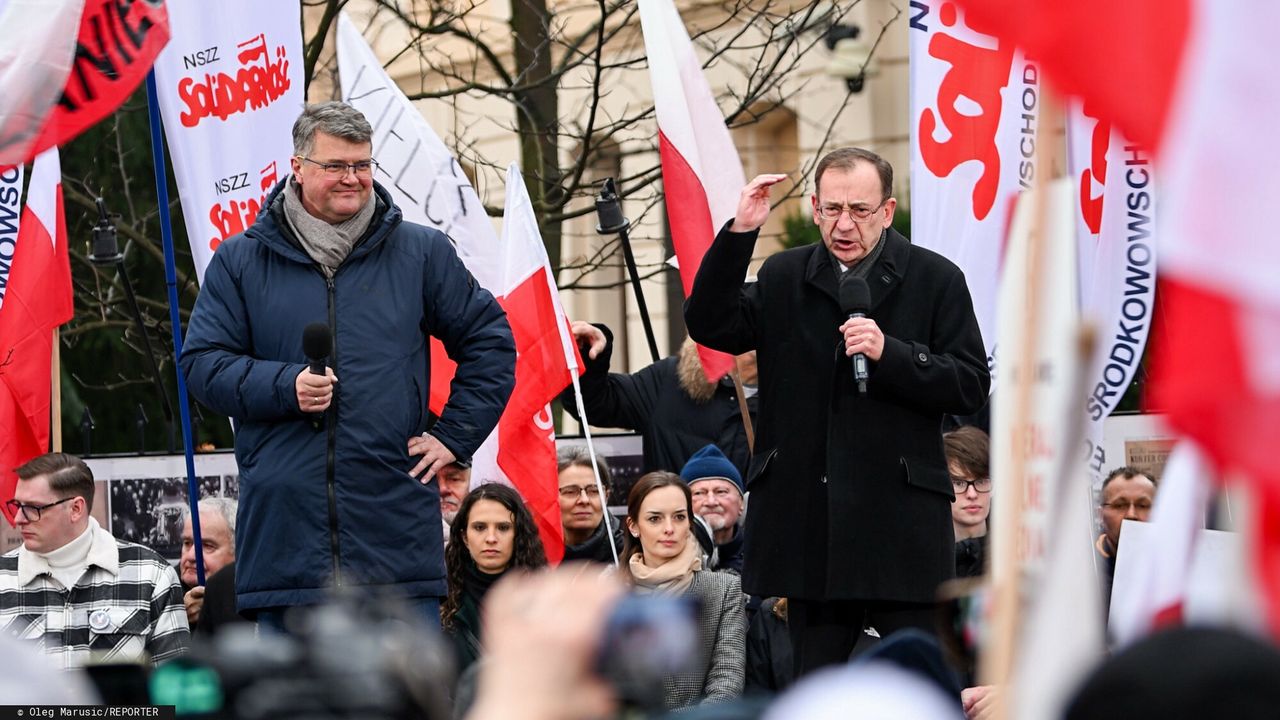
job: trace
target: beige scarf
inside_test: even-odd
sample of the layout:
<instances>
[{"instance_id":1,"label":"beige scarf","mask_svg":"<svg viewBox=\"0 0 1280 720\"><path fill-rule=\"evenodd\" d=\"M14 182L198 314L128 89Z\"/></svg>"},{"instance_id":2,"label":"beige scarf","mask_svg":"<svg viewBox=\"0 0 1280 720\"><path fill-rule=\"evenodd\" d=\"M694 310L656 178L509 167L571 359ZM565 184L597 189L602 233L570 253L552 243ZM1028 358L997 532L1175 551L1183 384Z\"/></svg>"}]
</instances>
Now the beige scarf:
<instances>
[{"instance_id":1,"label":"beige scarf","mask_svg":"<svg viewBox=\"0 0 1280 720\"><path fill-rule=\"evenodd\" d=\"M655 568L644 565L642 553L637 553L629 559L629 570L635 586L639 589L650 592L668 594L681 594L691 586L695 572L701 570L701 558L696 541L691 532L680 554Z\"/></svg>"},{"instance_id":2,"label":"beige scarf","mask_svg":"<svg viewBox=\"0 0 1280 720\"><path fill-rule=\"evenodd\" d=\"M371 193L368 201L355 215L338 224L331 224L308 213L304 207L300 196L301 188L292 175L284 192L284 215L290 227L309 256L320 266L327 277L332 278L338 268L371 224L376 204L376 194Z\"/></svg>"}]
</instances>

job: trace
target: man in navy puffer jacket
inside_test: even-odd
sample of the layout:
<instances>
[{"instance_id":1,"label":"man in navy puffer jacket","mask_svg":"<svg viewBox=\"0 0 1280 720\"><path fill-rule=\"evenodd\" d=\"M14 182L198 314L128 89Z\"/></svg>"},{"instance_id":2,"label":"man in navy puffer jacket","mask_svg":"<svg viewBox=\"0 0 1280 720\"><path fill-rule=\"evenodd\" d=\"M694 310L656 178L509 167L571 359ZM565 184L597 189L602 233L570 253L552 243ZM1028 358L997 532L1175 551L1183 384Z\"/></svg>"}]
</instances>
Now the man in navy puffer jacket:
<instances>
[{"instance_id":1,"label":"man in navy puffer jacket","mask_svg":"<svg viewBox=\"0 0 1280 720\"><path fill-rule=\"evenodd\" d=\"M251 228L221 244L209 265L190 321L181 363L195 398L234 419L241 494L237 526L237 603L241 612L257 613L261 623L277 625L285 607L320 603L332 585L394 590L416 600L428 617L446 592L438 489L428 484L440 466L470 457L496 424L514 385L515 347L504 311L464 267L445 234L404 221L388 192L373 181L372 128L360 112L341 102L307 106L294 126L293 176L274 188ZM439 338L458 365L448 404L428 435L429 336ZM334 341L325 376L309 372L302 346L302 328L317 321L329 325Z\"/></svg>"}]
</instances>

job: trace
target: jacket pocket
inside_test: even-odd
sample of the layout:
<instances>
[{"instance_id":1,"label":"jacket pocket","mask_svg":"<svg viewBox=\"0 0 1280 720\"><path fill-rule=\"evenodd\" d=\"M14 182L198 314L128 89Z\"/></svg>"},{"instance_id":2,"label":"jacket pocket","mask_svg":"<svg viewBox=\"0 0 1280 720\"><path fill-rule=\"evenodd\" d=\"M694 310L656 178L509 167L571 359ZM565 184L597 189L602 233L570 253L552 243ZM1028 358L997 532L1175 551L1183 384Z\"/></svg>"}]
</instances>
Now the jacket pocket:
<instances>
[{"instance_id":1,"label":"jacket pocket","mask_svg":"<svg viewBox=\"0 0 1280 720\"><path fill-rule=\"evenodd\" d=\"M941 494L954 501L955 496L949 475L945 468L940 468L933 464L927 463L921 460L900 456L900 463L905 481L909 485Z\"/></svg>"},{"instance_id":2,"label":"jacket pocket","mask_svg":"<svg viewBox=\"0 0 1280 720\"><path fill-rule=\"evenodd\" d=\"M751 462L746 480L745 487L749 490L753 484L762 478L768 475L778 453L778 449L773 449L763 456L754 456Z\"/></svg>"},{"instance_id":3,"label":"jacket pocket","mask_svg":"<svg viewBox=\"0 0 1280 720\"><path fill-rule=\"evenodd\" d=\"M86 625L91 631L89 646L90 651L108 652L114 657L142 657L145 650L149 627L149 610L122 607L88 608Z\"/></svg>"}]
</instances>

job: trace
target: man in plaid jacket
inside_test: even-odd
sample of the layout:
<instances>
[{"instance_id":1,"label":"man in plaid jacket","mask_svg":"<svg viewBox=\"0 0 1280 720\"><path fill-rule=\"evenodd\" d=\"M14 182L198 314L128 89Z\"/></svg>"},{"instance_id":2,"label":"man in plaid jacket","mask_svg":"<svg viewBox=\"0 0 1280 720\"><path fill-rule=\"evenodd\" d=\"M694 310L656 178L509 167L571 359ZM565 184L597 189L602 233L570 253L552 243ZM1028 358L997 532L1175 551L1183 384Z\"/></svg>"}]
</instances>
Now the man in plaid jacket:
<instances>
[{"instance_id":1,"label":"man in plaid jacket","mask_svg":"<svg viewBox=\"0 0 1280 720\"><path fill-rule=\"evenodd\" d=\"M23 538L22 546L0 557L0 633L31 641L65 667L80 666L92 661L134 661L148 659L155 664L186 651L189 635L178 575L165 560L149 548L115 539L90 516L94 493L93 474L81 459L59 452L39 456L17 469L18 480L15 496L6 506Z\"/></svg>"}]
</instances>

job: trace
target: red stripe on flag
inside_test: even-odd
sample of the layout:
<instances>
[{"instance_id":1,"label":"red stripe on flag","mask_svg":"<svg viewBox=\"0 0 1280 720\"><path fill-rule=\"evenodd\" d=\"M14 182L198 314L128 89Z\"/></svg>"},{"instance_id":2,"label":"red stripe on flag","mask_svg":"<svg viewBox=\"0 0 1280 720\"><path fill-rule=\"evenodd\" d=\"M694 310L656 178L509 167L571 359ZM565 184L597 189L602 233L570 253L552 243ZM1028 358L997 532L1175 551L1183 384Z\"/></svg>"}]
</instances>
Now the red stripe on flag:
<instances>
[{"instance_id":1,"label":"red stripe on flag","mask_svg":"<svg viewBox=\"0 0 1280 720\"><path fill-rule=\"evenodd\" d=\"M668 219L685 297L690 294L697 271L714 238L715 231L706 192L700 179L678 149L659 130L659 145ZM716 382L734 367L734 359L732 355L712 350L699 345L698 350L705 375L710 382Z\"/></svg>"},{"instance_id":2,"label":"red stripe on flag","mask_svg":"<svg viewBox=\"0 0 1280 720\"><path fill-rule=\"evenodd\" d=\"M14 496L17 479L13 469L48 450L50 430L52 330L70 319L74 309L61 188L58 184L55 193L55 213L58 237L56 245L42 222L28 204L23 213L3 306L0 310L0 503L6 502ZM2 511L11 524L14 518L5 506ZM31 180L38 181L41 176L33 171Z\"/></svg>"},{"instance_id":3,"label":"red stripe on flag","mask_svg":"<svg viewBox=\"0 0 1280 720\"><path fill-rule=\"evenodd\" d=\"M1272 437L1280 425L1280 396L1253 385L1246 366L1245 334L1239 301L1187 282L1166 278L1160 281L1158 293L1165 313L1153 331L1151 377L1147 385L1149 409L1167 412L1171 427L1195 439L1220 469L1240 471L1249 476L1256 496L1256 545L1254 554L1259 578L1265 593L1272 630L1280 636L1280 466L1275 461Z\"/></svg>"},{"instance_id":4,"label":"red stripe on flag","mask_svg":"<svg viewBox=\"0 0 1280 720\"><path fill-rule=\"evenodd\" d=\"M536 520L549 559L557 563L563 554L563 536L559 511L554 429L546 407L572 380L565 356L558 326L559 318L551 298L550 284L545 267L539 269L500 300L507 314L516 343L517 355L515 388L499 423L498 465L521 494Z\"/></svg>"}]
</instances>

